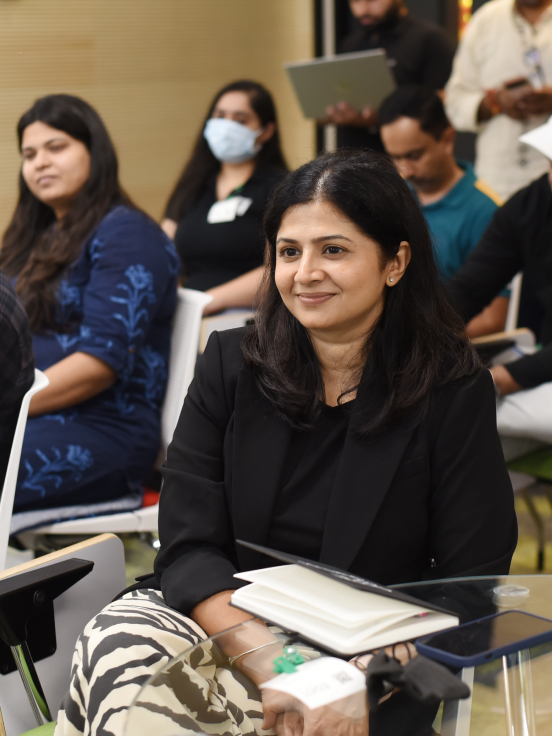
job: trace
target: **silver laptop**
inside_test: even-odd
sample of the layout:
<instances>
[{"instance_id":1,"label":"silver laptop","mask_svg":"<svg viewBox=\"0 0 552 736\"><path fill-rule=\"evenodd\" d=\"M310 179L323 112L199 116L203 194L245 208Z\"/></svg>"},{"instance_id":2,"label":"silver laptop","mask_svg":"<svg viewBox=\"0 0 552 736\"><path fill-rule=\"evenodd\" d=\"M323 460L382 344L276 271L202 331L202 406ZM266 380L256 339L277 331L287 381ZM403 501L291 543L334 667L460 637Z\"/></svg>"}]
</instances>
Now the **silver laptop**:
<instances>
[{"instance_id":1,"label":"silver laptop","mask_svg":"<svg viewBox=\"0 0 552 736\"><path fill-rule=\"evenodd\" d=\"M376 110L385 98L395 89L396 85L388 64L386 54L383 49L372 50L338 55L330 59L326 58L300 62L289 63L284 65L300 104L305 117L319 119L325 117L327 107L343 101L348 103L360 112L366 104Z\"/></svg>"}]
</instances>

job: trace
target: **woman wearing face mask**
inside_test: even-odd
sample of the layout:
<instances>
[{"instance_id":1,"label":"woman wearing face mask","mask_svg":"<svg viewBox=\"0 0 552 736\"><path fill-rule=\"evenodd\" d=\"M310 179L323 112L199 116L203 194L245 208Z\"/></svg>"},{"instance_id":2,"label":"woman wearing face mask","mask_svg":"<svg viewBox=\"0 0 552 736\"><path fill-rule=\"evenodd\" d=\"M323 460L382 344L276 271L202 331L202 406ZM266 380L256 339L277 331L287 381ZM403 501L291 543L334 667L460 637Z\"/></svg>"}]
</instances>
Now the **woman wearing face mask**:
<instances>
[{"instance_id":1,"label":"woman wearing face mask","mask_svg":"<svg viewBox=\"0 0 552 736\"><path fill-rule=\"evenodd\" d=\"M51 384L31 400L15 501L15 512L81 506L68 512L71 517L83 513L82 505L108 503L118 498L119 508L138 507L141 502L141 483L155 462L159 446L159 412L167 377L171 323L176 301L178 259L171 241L163 234L158 225L131 203L119 185L117 157L109 135L96 111L84 101L68 95L52 95L38 100L19 120L18 134L22 160L19 201L3 239L0 266L12 280L29 316L37 368L46 372Z\"/></svg>"},{"instance_id":2,"label":"woman wearing face mask","mask_svg":"<svg viewBox=\"0 0 552 736\"><path fill-rule=\"evenodd\" d=\"M184 285L190 288L206 291L214 297L205 312L212 313L235 307L250 307L260 280L264 249L261 224L264 208L270 193L287 169L280 146L274 102L269 92L258 83L245 80L226 85L215 97L192 154L169 200L162 228L174 241L181 259Z\"/></svg>"}]
</instances>

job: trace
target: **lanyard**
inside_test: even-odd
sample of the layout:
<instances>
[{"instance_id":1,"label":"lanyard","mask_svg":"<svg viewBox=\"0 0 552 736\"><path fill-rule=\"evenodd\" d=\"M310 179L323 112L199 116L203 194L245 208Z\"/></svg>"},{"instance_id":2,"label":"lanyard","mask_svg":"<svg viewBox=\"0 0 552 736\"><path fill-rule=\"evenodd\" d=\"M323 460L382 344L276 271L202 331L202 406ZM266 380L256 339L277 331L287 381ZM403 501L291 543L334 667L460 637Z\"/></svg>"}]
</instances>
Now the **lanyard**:
<instances>
[{"instance_id":1,"label":"lanyard","mask_svg":"<svg viewBox=\"0 0 552 736\"><path fill-rule=\"evenodd\" d=\"M536 45L536 39L537 33L536 29L533 25L523 22L514 9L514 23L519 34L523 50L523 54L524 64L529 68L528 79L533 88L538 90L543 88L546 83L545 75L542 65L540 52Z\"/></svg>"},{"instance_id":2,"label":"lanyard","mask_svg":"<svg viewBox=\"0 0 552 736\"><path fill-rule=\"evenodd\" d=\"M545 86L546 82L544 71L542 65L540 52L536 45L537 30L533 25L523 21L514 9L514 23L519 34L523 51L523 59L526 66L529 70L527 77L530 84L536 90L540 90ZM525 144L518 141L517 149L518 157L518 165L522 168L528 165L529 147ZM531 127L525 120L523 123L523 133L527 132Z\"/></svg>"},{"instance_id":3,"label":"lanyard","mask_svg":"<svg viewBox=\"0 0 552 736\"><path fill-rule=\"evenodd\" d=\"M226 199L228 199L240 194L243 191L245 184L243 184L237 187L228 194Z\"/></svg>"}]
</instances>

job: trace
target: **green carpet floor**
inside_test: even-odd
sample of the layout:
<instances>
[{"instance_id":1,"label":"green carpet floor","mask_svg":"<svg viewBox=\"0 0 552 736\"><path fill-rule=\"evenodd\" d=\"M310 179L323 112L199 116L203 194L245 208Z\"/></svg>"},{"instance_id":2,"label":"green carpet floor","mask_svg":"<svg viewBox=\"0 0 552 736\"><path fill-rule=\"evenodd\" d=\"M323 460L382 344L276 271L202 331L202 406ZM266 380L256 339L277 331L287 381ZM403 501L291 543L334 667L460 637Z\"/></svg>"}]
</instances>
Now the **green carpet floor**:
<instances>
[{"instance_id":1,"label":"green carpet floor","mask_svg":"<svg viewBox=\"0 0 552 736\"><path fill-rule=\"evenodd\" d=\"M530 574L536 572L537 558L537 544L535 534L535 525L529 514L525 503L522 498L516 497L516 511L518 519L519 536L518 543L511 565L511 574ZM546 497L535 493L533 499L538 511L546 523L545 568L543 572L552 575L552 509Z\"/></svg>"}]
</instances>

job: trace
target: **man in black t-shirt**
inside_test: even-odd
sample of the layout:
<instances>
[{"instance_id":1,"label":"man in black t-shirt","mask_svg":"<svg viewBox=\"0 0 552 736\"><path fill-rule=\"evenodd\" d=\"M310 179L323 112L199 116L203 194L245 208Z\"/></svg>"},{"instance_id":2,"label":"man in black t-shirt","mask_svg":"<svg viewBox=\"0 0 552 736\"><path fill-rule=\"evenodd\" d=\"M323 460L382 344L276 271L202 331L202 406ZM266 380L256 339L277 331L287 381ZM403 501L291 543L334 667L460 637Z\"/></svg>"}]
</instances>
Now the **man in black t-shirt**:
<instances>
[{"instance_id":1,"label":"man in black t-shirt","mask_svg":"<svg viewBox=\"0 0 552 736\"><path fill-rule=\"evenodd\" d=\"M409 84L424 85L436 90L442 89L447 81L451 71L454 52L454 47L442 30L436 26L410 16L402 0L349 0L349 5L352 13L361 25L360 29L346 38L337 53L345 53L382 48L386 51L391 69L398 85ZM359 147L383 150L378 130L377 111L366 107L360 112L345 103L327 109L328 118L321 122L338 124L338 146L343 147Z\"/></svg>"}]
</instances>

